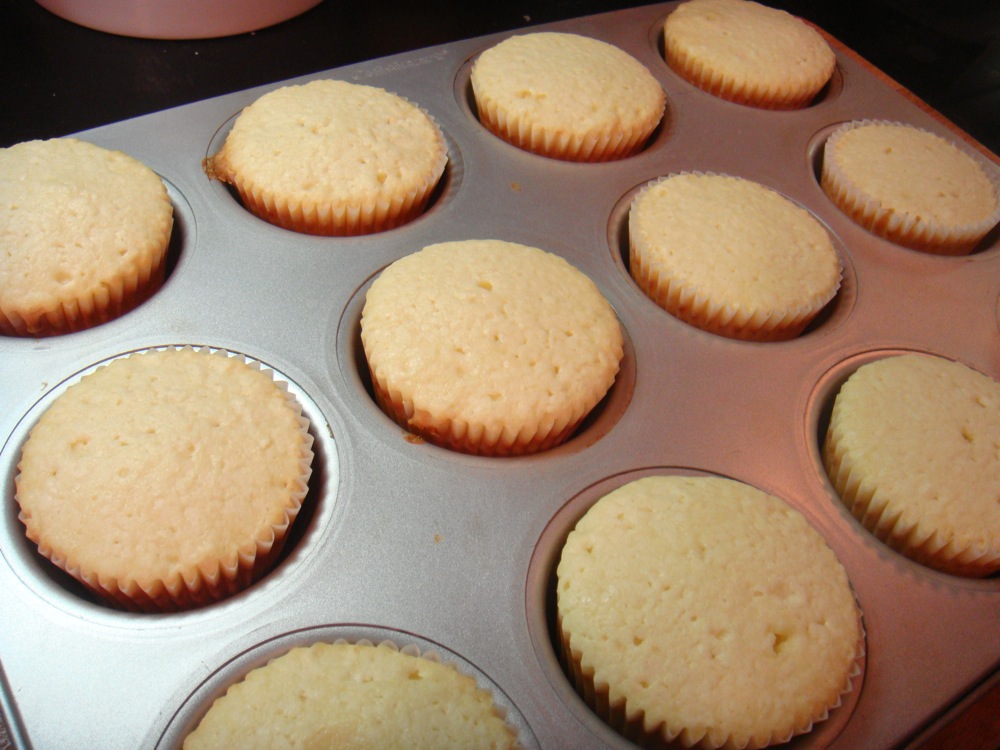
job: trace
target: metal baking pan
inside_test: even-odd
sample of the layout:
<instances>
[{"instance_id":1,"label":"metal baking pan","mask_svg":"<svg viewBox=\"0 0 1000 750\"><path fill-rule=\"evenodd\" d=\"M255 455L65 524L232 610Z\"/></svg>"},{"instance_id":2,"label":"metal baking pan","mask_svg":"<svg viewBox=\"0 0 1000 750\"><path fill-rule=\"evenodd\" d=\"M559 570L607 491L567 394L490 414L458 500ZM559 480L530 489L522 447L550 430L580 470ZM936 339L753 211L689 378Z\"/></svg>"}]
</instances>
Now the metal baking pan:
<instances>
[{"instance_id":1,"label":"metal baking pan","mask_svg":"<svg viewBox=\"0 0 1000 750\"><path fill-rule=\"evenodd\" d=\"M660 52L660 27L673 2L539 26L594 36L623 48L648 66L668 94L665 120L643 153L607 165L564 163L525 153L493 137L476 120L468 82L473 57L509 34L486 36L309 75L293 82L332 77L389 88L428 109L446 132L451 162L428 213L402 228L362 238L320 238L287 232L250 216L224 186L207 180L200 163L218 148L239 110L280 82L79 133L78 137L132 154L166 181L177 216L168 280L149 301L121 318L91 330L45 339L0 338L0 479L4 498L0 534L0 708L11 744L21 747L175 748L215 695L250 668L294 644L322 638L385 638L435 651L491 689L528 748L628 747L586 708L560 670L550 635L553 570L561 542L577 518L605 491L644 473L673 470L731 476L782 497L817 526L844 563L862 608L867 636L865 666L845 704L792 747L881 748L904 744L984 681L996 680L1000 663L1000 579L964 580L925 569L885 548L852 519L825 479L818 448L836 388L859 364L886 353L913 349L957 359L995 378L1000 377L1000 241L995 232L968 258L935 257L892 245L854 225L824 195L815 177L824 137L840 122L871 117L907 122L958 140L957 135L853 55L840 48L834 78L814 105L796 112L767 112L721 101L693 88L667 69ZM318 456L306 510L282 563L258 585L224 602L182 614L144 615L117 612L93 601L36 553L17 519L13 482L21 445L39 414L66 386L103 361L141 348L185 344L225 348L258 360L289 382L311 422ZM612 391L576 437L557 449L530 458L492 459L460 455L411 438L380 412L370 395L358 330L365 289L386 264L433 242L486 236L530 244L564 256L594 280L619 314L627 340L623 369ZM646 299L627 275L627 202L646 181L682 169L721 172L759 181L806 207L829 228L846 267L843 288L819 320L795 341L761 344L728 340L687 327Z\"/></svg>"}]
</instances>

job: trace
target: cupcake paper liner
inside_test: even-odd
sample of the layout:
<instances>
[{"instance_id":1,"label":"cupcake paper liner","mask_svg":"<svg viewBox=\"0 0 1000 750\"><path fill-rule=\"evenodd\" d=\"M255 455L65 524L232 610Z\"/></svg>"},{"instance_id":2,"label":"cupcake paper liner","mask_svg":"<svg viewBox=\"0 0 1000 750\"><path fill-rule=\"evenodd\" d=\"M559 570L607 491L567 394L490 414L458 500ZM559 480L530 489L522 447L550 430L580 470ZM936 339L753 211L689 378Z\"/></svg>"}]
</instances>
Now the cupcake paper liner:
<instances>
[{"instance_id":1,"label":"cupcake paper liner","mask_svg":"<svg viewBox=\"0 0 1000 750\"><path fill-rule=\"evenodd\" d=\"M321 203L317 202L301 203L235 175L227 175L223 180L233 185L246 209L262 220L292 231L319 236L354 236L386 231L410 222L423 213L444 170L445 158L437 177L401 195L383 194L371 199L348 203Z\"/></svg>"},{"instance_id":2,"label":"cupcake paper liner","mask_svg":"<svg viewBox=\"0 0 1000 750\"><path fill-rule=\"evenodd\" d=\"M574 133L566 128L547 127L530 121L528 117L513 115L494 99L477 94L476 101L480 122L497 137L522 149L539 155L561 160L583 162L602 162L622 159L633 155L642 149L660 121L659 117L620 131L609 131L595 130L583 133Z\"/></svg>"},{"instance_id":3,"label":"cupcake paper liner","mask_svg":"<svg viewBox=\"0 0 1000 750\"><path fill-rule=\"evenodd\" d=\"M776 732L766 737L735 738L727 733L705 728L700 730L682 726L668 726L664 721L654 726L648 722L644 710L630 710L625 697L613 696L608 681L596 679L594 668L584 662L582 653L572 648L572 634L565 631L561 617L557 618L559 657L564 669L578 694L592 711L617 733L634 743L648 750L667 750L696 747L706 750L754 750L787 742L796 736L811 732L816 725L829 719L830 713L844 704L845 700L855 689L855 681L863 674L866 655L866 637L860 607L858 613L858 638L856 654L843 686L837 696L823 711L808 722L782 733Z\"/></svg>"},{"instance_id":4,"label":"cupcake paper liner","mask_svg":"<svg viewBox=\"0 0 1000 750\"><path fill-rule=\"evenodd\" d=\"M766 312L757 310L741 310L729 305L712 301L697 291L643 263L640 252L633 245L630 249L630 271L637 284L657 305L684 322L706 331L731 338L757 342L789 340L798 337L818 313L832 300L835 293L816 300L813 304L805 304L789 309Z\"/></svg>"},{"instance_id":5,"label":"cupcake paper liner","mask_svg":"<svg viewBox=\"0 0 1000 750\"><path fill-rule=\"evenodd\" d=\"M412 399L393 387L377 374L377 365L369 364L376 404L394 421L404 429L432 444L458 452L481 456L504 457L524 456L554 448L569 439L580 425L587 413L575 414L558 419L551 416L540 422L530 422L520 426L505 424L487 426L481 423L458 419L436 418L425 410L416 409Z\"/></svg>"},{"instance_id":6,"label":"cupcake paper liner","mask_svg":"<svg viewBox=\"0 0 1000 750\"><path fill-rule=\"evenodd\" d=\"M827 473L835 490L855 518L875 537L899 553L925 566L950 574L971 577L985 577L1000 571L1000 551L987 545L963 545L910 517L903 511L893 506L892 501L881 492L876 482L860 475L856 467L839 444L837 432L831 428L824 442L823 458Z\"/></svg>"},{"instance_id":7,"label":"cupcake paper liner","mask_svg":"<svg viewBox=\"0 0 1000 750\"><path fill-rule=\"evenodd\" d=\"M993 188L996 206L990 215L979 221L963 224L946 225L919 215L909 214L885 206L880 198L867 192L831 158L824 158L821 173L821 186L829 198L858 225L878 236L895 243L918 251L943 255L965 255L974 250L979 243L1000 221L1000 178L991 166L963 151L980 166ZM845 123L832 133L824 147L826 154L831 153L840 138L855 128L880 125L899 126L904 124L889 121L863 120ZM931 134L921 128L913 128L920 132Z\"/></svg>"},{"instance_id":8,"label":"cupcake paper liner","mask_svg":"<svg viewBox=\"0 0 1000 750\"><path fill-rule=\"evenodd\" d=\"M665 58L668 64L677 74L696 87L719 98L739 104L762 109L781 110L792 110L801 109L810 105L829 80L829 75L817 75L814 79L795 88L774 88L764 85L758 85L713 69L684 50L665 42Z\"/></svg>"},{"instance_id":9,"label":"cupcake paper liner","mask_svg":"<svg viewBox=\"0 0 1000 750\"><path fill-rule=\"evenodd\" d=\"M165 277L165 270L170 231L168 226L158 250L137 259L138 264L120 270L117 275L104 280L96 288L82 289L79 294L54 298L44 305L28 307L18 305L0 306L0 331L1 335L44 337L75 332L108 322L134 309L149 298L161 287Z\"/></svg>"},{"instance_id":10,"label":"cupcake paper liner","mask_svg":"<svg viewBox=\"0 0 1000 750\"><path fill-rule=\"evenodd\" d=\"M78 331L108 322L134 309L152 296L161 287L164 280L169 232L164 238L162 250L139 267L132 267L93 292L73 299L61 300L57 307L45 311L43 318L37 319L32 325L17 334L24 335L42 336Z\"/></svg>"}]
</instances>

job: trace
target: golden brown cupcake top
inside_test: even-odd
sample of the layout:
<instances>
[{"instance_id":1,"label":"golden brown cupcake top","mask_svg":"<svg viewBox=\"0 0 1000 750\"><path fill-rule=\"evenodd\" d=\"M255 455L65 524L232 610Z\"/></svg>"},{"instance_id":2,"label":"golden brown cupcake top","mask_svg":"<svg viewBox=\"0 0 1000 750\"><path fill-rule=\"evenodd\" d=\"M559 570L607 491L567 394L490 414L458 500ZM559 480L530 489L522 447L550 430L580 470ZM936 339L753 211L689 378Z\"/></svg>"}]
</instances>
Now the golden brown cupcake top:
<instances>
[{"instance_id":1,"label":"golden brown cupcake top","mask_svg":"<svg viewBox=\"0 0 1000 750\"><path fill-rule=\"evenodd\" d=\"M825 464L835 487L855 515L875 534L897 550L933 568L965 575L984 576L1000 570L1000 391L998 381L963 364L940 357L915 353L885 357L862 366L850 376L836 397L825 447Z\"/></svg>"},{"instance_id":2,"label":"golden brown cupcake top","mask_svg":"<svg viewBox=\"0 0 1000 750\"><path fill-rule=\"evenodd\" d=\"M220 152L205 162L209 175L234 185L252 210L268 220L291 229L319 234L349 234L380 230L411 218L408 205L424 201L440 179L447 162L447 150L440 128L426 112L404 98L381 88L322 78L302 85L284 86L261 96L239 114Z\"/></svg>"},{"instance_id":3,"label":"golden brown cupcake top","mask_svg":"<svg viewBox=\"0 0 1000 750\"><path fill-rule=\"evenodd\" d=\"M688 0L675 8L666 19L664 26L665 57L675 71L690 82L719 97L756 107L772 109L793 109L806 106L831 78L835 65L835 54L817 31L787 12L745 0Z\"/></svg>"},{"instance_id":4,"label":"golden brown cupcake top","mask_svg":"<svg viewBox=\"0 0 1000 750\"><path fill-rule=\"evenodd\" d=\"M41 416L24 444L15 482L16 496L27 532L43 554L99 592L107 591L112 599L137 587L155 599L165 589L200 588L200 579L216 580L220 567L233 574L265 553L293 520L306 493L312 455L310 438L299 405L269 374L237 357L204 349L151 350L111 361L66 389Z\"/></svg>"},{"instance_id":5,"label":"golden brown cupcake top","mask_svg":"<svg viewBox=\"0 0 1000 750\"><path fill-rule=\"evenodd\" d=\"M160 279L173 223L173 208L162 180L144 164L122 152L109 150L72 137L45 141L29 141L0 150L0 256L0 333L19 335L62 333L104 320L103 308L128 303L127 295L152 279Z\"/></svg>"},{"instance_id":6,"label":"golden brown cupcake top","mask_svg":"<svg viewBox=\"0 0 1000 750\"><path fill-rule=\"evenodd\" d=\"M184 743L184 750L248 747L279 747L302 750L338 747L373 750L402 746L416 750L453 748L473 750L514 750L519 746L514 731L506 725L489 693L478 686L475 680L447 664L384 644L336 642L295 648L252 671L217 700Z\"/></svg>"},{"instance_id":7,"label":"golden brown cupcake top","mask_svg":"<svg viewBox=\"0 0 1000 750\"><path fill-rule=\"evenodd\" d=\"M1000 179L993 164L988 167L943 137L907 124L870 120L845 123L832 133L825 146L821 181L824 190L832 200L858 223L876 234L911 248L935 253L958 254L970 251L1000 220Z\"/></svg>"},{"instance_id":8,"label":"golden brown cupcake top","mask_svg":"<svg viewBox=\"0 0 1000 750\"><path fill-rule=\"evenodd\" d=\"M779 499L741 482L715 477L652 476L629 483L602 498L583 516L565 543L558 566L557 603L561 635L568 659L600 711L607 697L607 716L643 722L651 748L679 737L683 746L757 748L808 730L842 699L864 647L859 614L845 570L819 533L799 513Z\"/></svg>"},{"instance_id":9,"label":"golden brown cupcake top","mask_svg":"<svg viewBox=\"0 0 1000 750\"><path fill-rule=\"evenodd\" d=\"M666 97L660 85L644 65L621 49L600 40L569 33L539 32L513 36L483 52L472 67L471 82L482 122L497 135L526 150L555 158L579 161L600 161L624 157L640 149L663 115Z\"/></svg>"},{"instance_id":10,"label":"golden brown cupcake top","mask_svg":"<svg viewBox=\"0 0 1000 750\"><path fill-rule=\"evenodd\" d=\"M623 352L622 330L613 309L592 281L563 258L534 247L497 240L465 240L432 245L399 260L385 269L367 293L361 324L364 349L376 386L396 403L397 418L410 429L436 442L456 433L469 440L468 451L519 450L544 435L573 427L598 403L614 382Z\"/></svg>"}]
</instances>

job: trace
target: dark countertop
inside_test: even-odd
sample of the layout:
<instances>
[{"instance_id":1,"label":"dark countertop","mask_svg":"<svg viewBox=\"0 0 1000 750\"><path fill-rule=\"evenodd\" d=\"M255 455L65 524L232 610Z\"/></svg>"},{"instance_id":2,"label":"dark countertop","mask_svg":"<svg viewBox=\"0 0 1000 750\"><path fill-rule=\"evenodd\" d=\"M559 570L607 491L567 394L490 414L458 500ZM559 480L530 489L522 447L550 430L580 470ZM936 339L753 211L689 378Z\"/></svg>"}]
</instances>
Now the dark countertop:
<instances>
[{"instance_id":1,"label":"dark countertop","mask_svg":"<svg viewBox=\"0 0 1000 750\"><path fill-rule=\"evenodd\" d=\"M55 137L209 97L374 58L471 37L642 4L627 0L514 0L499 3L415 2L344 3L328 0L295 19L256 32L215 39L169 41L128 38L83 28L57 17L30 0L4 0L0 28L0 88L0 148L27 139ZM993 151L1000 154L1000 4L992 0L851 0L833 3L822 0L766 0L815 23L932 106Z\"/></svg>"}]
</instances>

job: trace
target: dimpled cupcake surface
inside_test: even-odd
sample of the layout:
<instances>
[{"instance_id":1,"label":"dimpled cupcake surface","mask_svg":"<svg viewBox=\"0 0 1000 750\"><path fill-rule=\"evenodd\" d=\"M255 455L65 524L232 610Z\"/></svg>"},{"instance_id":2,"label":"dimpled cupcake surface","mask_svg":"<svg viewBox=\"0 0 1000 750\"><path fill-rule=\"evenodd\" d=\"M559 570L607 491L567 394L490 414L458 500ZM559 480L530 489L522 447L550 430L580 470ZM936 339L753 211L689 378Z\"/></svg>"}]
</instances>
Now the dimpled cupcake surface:
<instances>
[{"instance_id":1,"label":"dimpled cupcake surface","mask_svg":"<svg viewBox=\"0 0 1000 750\"><path fill-rule=\"evenodd\" d=\"M745 105L768 109L798 109L808 105L831 78L836 64L835 54L820 34L801 20L784 11L746 0L690 0L677 6L664 22L664 50L667 61L676 72L691 83L716 96Z\"/></svg>"},{"instance_id":2,"label":"dimpled cupcake surface","mask_svg":"<svg viewBox=\"0 0 1000 750\"><path fill-rule=\"evenodd\" d=\"M43 336L76 331L106 322L128 311L158 289L164 277L166 257L173 226L173 208L164 183L150 168L128 155L73 138L23 142L0 150L0 283L0 335Z\"/></svg>"},{"instance_id":3,"label":"dimpled cupcake surface","mask_svg":"<svg viewBox=\"0 0 1000 750\"><path fill-rule=\"evenodd\" d=\"M424 209L447 164L447 149L440 128L427 113L403 97L380 88L324 78L306 84L281 87L260 97L240 113L219 152L205 161L207 174L235 186L248 210L266 220L288 229L316 235L347 235L366 234L390 229L414 219Z\"/></svg>"},{"instance_id":4,"label":"dimpled cupcake surface","mask_svg":"<svg viewBox=\"0 0 1000 750\"><path fill-rule=\"evenodd\" d=\"M699 173L678 173L649 183L635 198L629 211L630 273L644 292L660 306L683 321L713 333L744 340L767 341L793 339L832 300L841 284L842 266L827 229L806 210L764 185L734 176Z\"/></svg>"},{"instance_id":5,"label":"dimpled cupcake surface","mask_svg":"<svg viewBox=\"0 0 1000 750\"><path fill-rule=\"evenodd\" d=\"M786 741L823 720L848 690L864 648L858 608L844 568L820 534L798 512L778 498L743 483L719 477L653 476L633 481L604 496L587 511L566 540L557 568L558 625L563 655L579 692L601 718L643 747L658 748L673 740L685 747L759 748Z\"/></svg>"},{"instance_id":6,"label":"dimpled cupcake surface","mask_svg":"<svg viewBox=\"0 0 1000 750\"><path fill-rule=\"evenodd\" d=\"M824 448L824 462L833 485L853 514L876 536L901 553L928 566L953 574L980 577L996 573L1000 568L1000 382L961 363L936 356L914 353L885 357L863 365L850 376L836 396Z\"/></svg>"},{"instance_id":7,"label":"dimpled cupcake surface","mask_svg":"<svg viewBox=\"0 0 1000 750\"><path fill-rule=\"evenodd\" d=\"M364 750L404 747L416 750L516 750L519 746L515 732L507 726L488 692L478 687L476 681L449 665L383 644L336 642L295 648L254 670L215 701L197 727L185 740L183 750L214 750L221 748L308 750L323 748L348 748Z\"/></svg>"},{"instance_id":8,"label":"dimpled cupcake surface","mask_svg":"<svg viewBox=\"0 0 1000 750\"><path fill-rule=\"evenodd\" d=\"M561 257L534 247L498 240L465 240L432 245L392 263L368 290L361 322L361 336L376 394L382 408L404 427L434 443L465 452L486 455L522 455L555 446L566 439L613 385L623 353L623 335L614 310L591 280Z\"/></svg>"},{"instance_id":9,"label":"dimpled cupcake surface","mask_svg":"<svg viewBox=\"0 0 1000 750\"><path fill-rule=\"evenodd\" d=\"M571 161L595 162L621 159L640 150L663 116L666 97L660 85L645 66L623 50L605 42L576 34L540 32L514 36L483 52L475 63L470 76L481 122L496 135L518 147L544 156Z\"/></svg>"},{"instance_id":10,"label":"dimpled cupcake surface","mask_svg":"<svg viewBox=\"0 0 1000 750\"><path fill-rule=\"evenodd\" d=\"M299 405L268 373L238 357L217 351L171 348L131 354L100 367L63 392L41 415L24 445L15 480L16 496L28 537L38 545L40 553L109 602L126 609L155 612L185 609L219 600L247 587L273 564L306 495L313 457L311 437Z\"/></svg>"}]
</instances>

